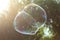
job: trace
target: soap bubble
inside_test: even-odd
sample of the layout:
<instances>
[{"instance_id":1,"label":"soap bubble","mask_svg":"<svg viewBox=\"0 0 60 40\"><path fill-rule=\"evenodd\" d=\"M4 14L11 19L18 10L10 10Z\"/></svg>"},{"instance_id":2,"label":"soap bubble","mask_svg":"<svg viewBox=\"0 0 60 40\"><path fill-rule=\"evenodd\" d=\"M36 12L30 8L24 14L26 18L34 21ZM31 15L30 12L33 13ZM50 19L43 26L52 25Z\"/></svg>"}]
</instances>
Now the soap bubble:
<instances>
[{"instance_id":1,"label":"soap bubble","mask_svg":"<svg viewBox=\"0 0 60 40\"><path fill-rule=\"evenodd\" d=\"M46 23L47 18L46 13L44 9L38 5L33 3L30 4L24 7L24 11L26 12L34 18L36 22L38 22L42 25Z\"/></svg>"},{"instance_id":2,"label":"soap bubble","mask_svg":"<svg viewBox=\"0 0 60 40\"><path fill-rule=\"evenodd\" d=\"M21 11L19 11L14 20L14 27L16 31L22 34L32 35L36 34L40 27L43 27L46 21L46 14L44 10L44 9L39 6L35 4L30 4L26 6L25 6L23 10Z\"/></svg>"},{"instance_id":3,"label":"soap bubble","mask_svg":"<svg viewBox=\"0 0 60 40\"><path fill-rule=\"evenodd\" d=\"M37 28L38 24L37 26L36 22L32 16L28 14L24 11L23 11L19 12L19 14L15 17L14 24L15 30L19 32L20 33L24 34L28 34L32 35L36 33L37 31L38 26Z\"/></svg>"}]
</instances>

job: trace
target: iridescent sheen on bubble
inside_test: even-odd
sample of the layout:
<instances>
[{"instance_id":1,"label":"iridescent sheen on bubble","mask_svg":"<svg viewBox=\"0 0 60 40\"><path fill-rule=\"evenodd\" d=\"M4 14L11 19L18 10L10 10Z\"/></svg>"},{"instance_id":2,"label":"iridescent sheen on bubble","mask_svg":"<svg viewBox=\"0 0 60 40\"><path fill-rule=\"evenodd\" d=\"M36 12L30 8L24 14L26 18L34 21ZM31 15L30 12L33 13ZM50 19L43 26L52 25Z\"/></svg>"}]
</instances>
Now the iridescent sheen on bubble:
<instances>
[{"instance_id":1,"label":"iridescent sheen on bubble","mask_svg":"<svg viewBox=\"0 0 60 40\"><path fill-rule=\"evenodd\" d=\"M47 19L45 10L43 8L36 4L32 3L30 4L26 6L25 5L24 11L31 15L35 20L36 22L40 22L42 25L45 21L46 22Z\"/></svg>"},{"instance_id":2,"label":"iridescent sheen on bubble","mask_svg":"<svg viewBox=\"0 0 60 40\"><path fill-rule=\"evenodd\" d=\"M28 5L24 7L25 8L21 11L19 11L14 20L14 27L16 31L22 34L32 35L36 34L40 27L44 27L43 26L45 23L47 19L46 14L46 13L43 8L35 4L32 3Z\"/></svg>"}]
</instances>

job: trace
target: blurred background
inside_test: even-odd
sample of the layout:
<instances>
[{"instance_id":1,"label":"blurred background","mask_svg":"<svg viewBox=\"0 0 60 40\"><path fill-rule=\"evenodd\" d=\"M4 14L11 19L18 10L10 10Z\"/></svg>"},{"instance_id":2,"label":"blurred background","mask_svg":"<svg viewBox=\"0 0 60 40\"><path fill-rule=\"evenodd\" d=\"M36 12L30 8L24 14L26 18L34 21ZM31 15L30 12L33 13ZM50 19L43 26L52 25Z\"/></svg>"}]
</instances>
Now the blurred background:
<instances>
[{"instance_id":1,"label":"blurred background","mask_svg":"<svg viewBox=\"0 0 60 40\"><path fill-rule=\"evenodd\" d=\"M39 36L33 35L32 36L29 36L29 35L23 35L15 31L14 27L13 27L13 21L18 11L18 10L23 10L24 7L30 3L31 3L31 0L0 0L0 40L34 40L35 39L35 40L40 40L40 38L41 36L40 35ZM60 0L34 0L34 3L41 6L42 8L44 8L47 14L47 21L53 20L53 23L51 24L53 26L53 30L57 34L54 36L53 40L60 40ZM36 39L35 38L36 38ZM47 40L48 40L48 39Z\"/></svg>"}]
</instances>

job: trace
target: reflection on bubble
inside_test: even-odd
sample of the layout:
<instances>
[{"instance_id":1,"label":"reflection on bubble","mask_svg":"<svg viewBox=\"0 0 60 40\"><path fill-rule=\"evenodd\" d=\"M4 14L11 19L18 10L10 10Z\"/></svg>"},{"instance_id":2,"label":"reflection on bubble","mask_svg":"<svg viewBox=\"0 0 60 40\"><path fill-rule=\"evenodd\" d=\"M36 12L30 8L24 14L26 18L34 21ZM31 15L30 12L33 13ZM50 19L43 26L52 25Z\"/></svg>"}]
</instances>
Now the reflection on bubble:
<instances>
[{"instance_id":1,"label":"reflection on bubble","mask_svg":"<svg viewBox=\"0 0 60 40\"><path fill-rule=\"evenodd\" d=\"M25 10L19 11L14 20L14 27L16 31L22 34L32 35L36 34L40 27L43 27L45 23L47 18L46 19L46 14L44 10L44 9L39 6L35 4L31 4L27 5L24 9Z\"/></svg>"},{"instance_id":2,"label":"reflection on bubble","mask_svg":"<svg viewBox=\"0 0 60 40\"><path fill-rule=\"evenodd\" d=\"M43 8L38 5L37 5L33 3L32 3L28 5L23 9L34 18L36 22L40 22L42 25L45 21L46 22L47 17L46 19L46 13Z\"/></svg>"}]
</instances>

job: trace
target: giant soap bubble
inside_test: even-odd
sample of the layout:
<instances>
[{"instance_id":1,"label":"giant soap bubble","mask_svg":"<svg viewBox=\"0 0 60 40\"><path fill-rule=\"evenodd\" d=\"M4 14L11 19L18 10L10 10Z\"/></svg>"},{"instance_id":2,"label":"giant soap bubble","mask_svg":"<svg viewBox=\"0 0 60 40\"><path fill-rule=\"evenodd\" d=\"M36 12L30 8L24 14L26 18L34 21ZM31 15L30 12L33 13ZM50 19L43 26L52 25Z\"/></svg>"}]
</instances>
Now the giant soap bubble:
<instances>
[{"instance_id":1,"label":"giant soap bubble","mask_svg":"<svg viewBox=\"0 0 60 40\"><path fill-rule=\"evenodd\" d=\"M46 14L46 13L43 8L38 5L37 5L33 3L30 4L24 7L25 8L21 11L18 11L18 13L15 18L14 21L14 27L16 31L22 34L32 35L36 34L39 29L39 28L43 27L46 22L47 19Z\"/></svg>"}]
</instances>

